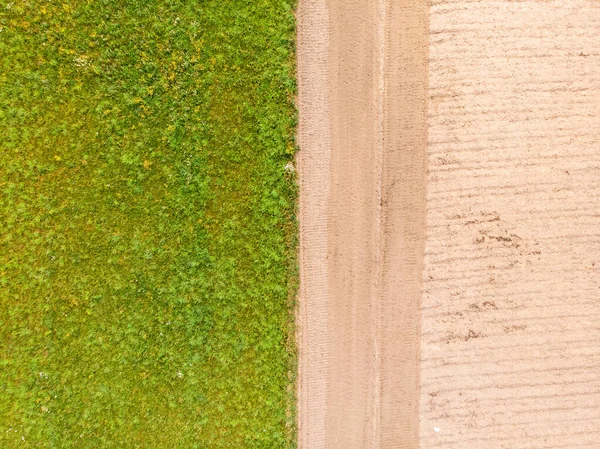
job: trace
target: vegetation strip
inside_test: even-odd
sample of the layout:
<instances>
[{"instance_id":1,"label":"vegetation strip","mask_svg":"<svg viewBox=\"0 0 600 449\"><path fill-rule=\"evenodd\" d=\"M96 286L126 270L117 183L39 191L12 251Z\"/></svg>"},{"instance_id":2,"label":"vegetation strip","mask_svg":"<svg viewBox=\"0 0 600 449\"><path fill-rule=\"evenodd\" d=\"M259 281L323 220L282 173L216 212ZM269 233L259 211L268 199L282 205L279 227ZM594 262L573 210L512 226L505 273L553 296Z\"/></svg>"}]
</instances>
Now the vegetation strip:
<instances>
[{"instance_id":1,"label":"vegetation strip","mask_svg":"<svg viewBox=\"0 0 600 449\"><path fill-rule=\"evenodd\" d=\"M293 377L295 366L291 312L295 288L295 185L293 165L295 122L293 48L294 20L291 0L215 1L193 2L182 1L68 0L61 3L34 0L0 4L0 373L0 445L4 448L285 448L294 446Z\"/></svg>"}]
</instances>

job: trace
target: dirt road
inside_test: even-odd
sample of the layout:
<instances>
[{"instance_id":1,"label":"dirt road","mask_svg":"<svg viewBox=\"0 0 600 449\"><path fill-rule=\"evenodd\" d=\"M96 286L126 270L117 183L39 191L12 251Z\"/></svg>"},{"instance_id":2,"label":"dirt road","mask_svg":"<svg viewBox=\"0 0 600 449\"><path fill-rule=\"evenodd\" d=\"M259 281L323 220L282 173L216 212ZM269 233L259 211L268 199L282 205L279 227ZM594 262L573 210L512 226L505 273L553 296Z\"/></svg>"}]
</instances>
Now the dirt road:
<instances>
[{"instance_id":1,"label":"dirt road","mask_svg":"<svg viewBox=\"0 0 600 449\"><path fill-rule=\"evenodd\" d=\"M356 0L306 1L299 2L299 32L300 152L298 161L300 182L301 285L299 319L299 425L301 449L418 448L419 358L419 319L425 231L427 51L428 10L422 1Z\"/></svg>"}]
</instances>

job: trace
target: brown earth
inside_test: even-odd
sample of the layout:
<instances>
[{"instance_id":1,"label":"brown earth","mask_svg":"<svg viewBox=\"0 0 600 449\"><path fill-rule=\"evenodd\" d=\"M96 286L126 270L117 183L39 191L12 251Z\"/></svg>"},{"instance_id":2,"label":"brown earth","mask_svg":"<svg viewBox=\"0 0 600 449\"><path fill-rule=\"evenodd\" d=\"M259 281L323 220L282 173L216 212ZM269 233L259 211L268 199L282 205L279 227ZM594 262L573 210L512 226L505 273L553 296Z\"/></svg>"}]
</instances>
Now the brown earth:
<instances>
[{"instance_id":1,"label":"brown earth","mask_svg":"<svg viewBox=\"0 0 600 449\"><path fill-rule=\"evenodd\" d=\"M301 186L300 209L300 258L301 280L298 341L300 346L298 403L300 447L305 449L418 448L419 321L425 231L427 52L427 9L421 1L353 0L310 1L300 1L298 42L300 123L298 164Z\"/></svg>"},{"instance_id":2,"label":"brown earth","mask_svg":"<svg viewBox=\"0 0 600 449\"><path fill-rule=\"evenodd\" d=\"M392 448L501 449L600 448L600 161L600 3L596 0L481 1L433 0L431 5L415 0L300 0L298 14L299 98L300 259L298 416L300 449Z\"/></svg>"},{"instance_id":3,"label":"brown earth","mask_svg":"<svg viewBox=\"0 0 600 449\"><path fill-rule=\"evenodd\" d=\"M499 449L600 448L600 2L585 0L539 1L478 1L434 0L431 9L430 62L428 218L422 317L421 402L421 448L453 449Z\"/></svg>"}]
</instances>

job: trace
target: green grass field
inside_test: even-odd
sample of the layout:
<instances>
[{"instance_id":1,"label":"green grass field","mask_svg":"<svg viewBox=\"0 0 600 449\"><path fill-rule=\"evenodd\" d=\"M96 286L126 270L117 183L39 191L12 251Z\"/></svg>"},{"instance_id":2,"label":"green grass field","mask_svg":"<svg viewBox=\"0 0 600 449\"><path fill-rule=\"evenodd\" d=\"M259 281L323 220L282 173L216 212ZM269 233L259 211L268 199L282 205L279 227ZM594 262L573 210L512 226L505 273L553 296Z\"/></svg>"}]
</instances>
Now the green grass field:
<instances>
[{"instance_id":1,"label":"green grass field","mask_svg":"<svg viewBox=\"0 0 600 449\"><path fill-rule=\"evenodd\" d=\"M295 446L293 387L295 367L292 312L296 283L295 180L285 169L294 154L294 21L292 0L66 0L62 2L0 0L0 448L154 448L290 448Z\"/></svg>"}]
</instances>

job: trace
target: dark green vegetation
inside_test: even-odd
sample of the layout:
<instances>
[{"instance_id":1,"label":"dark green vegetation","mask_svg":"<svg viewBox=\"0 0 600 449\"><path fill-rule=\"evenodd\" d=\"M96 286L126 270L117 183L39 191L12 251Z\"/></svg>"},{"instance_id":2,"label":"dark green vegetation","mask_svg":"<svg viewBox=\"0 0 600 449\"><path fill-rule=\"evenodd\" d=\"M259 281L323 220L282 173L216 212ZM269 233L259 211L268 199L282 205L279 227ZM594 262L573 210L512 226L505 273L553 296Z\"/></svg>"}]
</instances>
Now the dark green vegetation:
<instances>
[{"instance_id":1,"label":"dark green vegetation","mask_svg":"<svg viewBox=\"0 0 600 449\"><path fill-rule=\"evenodd\" d=\"M203 1L167 0L67 0L63 2L0 0L0 448L17 448L288 448L294 446L293 401L294 362L291 311L295 285L295 182L284 168L294 153L293 13L291 0Z\"/></svg>"}]
</instances>

